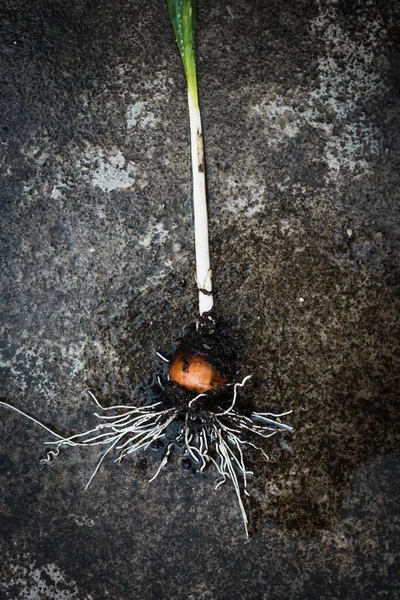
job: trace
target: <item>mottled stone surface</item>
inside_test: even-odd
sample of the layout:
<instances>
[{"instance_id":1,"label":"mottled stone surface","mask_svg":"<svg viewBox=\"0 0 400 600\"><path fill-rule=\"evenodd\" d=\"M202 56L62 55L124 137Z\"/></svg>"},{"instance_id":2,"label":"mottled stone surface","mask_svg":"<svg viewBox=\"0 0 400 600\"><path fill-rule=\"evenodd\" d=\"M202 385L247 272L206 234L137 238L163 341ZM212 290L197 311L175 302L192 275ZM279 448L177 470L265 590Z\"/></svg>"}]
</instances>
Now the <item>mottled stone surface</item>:
<instances>
[{"instance_id":1,"label":"mottled stone surface","mask_svg":"<svg viewBox=\"0 0 400 600\"><path fill-rule=\"evenodd\" d=\"M207 156L212 257L218 311L230 322L240 341L239 377L254 373L247 392L263 410L293 410L294 435L266 443L270 463L256 462L259 478L252 485L252 502L257 534L246 541L234 492L228 485L214 492L216 473L192 477L172 463L155 483L147 484L157 464L148 457L106 462L87 492L83 490L99 455L95 449L71 449L49 465L39 463L47 433L20 416L1 407L0 440L1 598L12 600L159 600L400 599L399 416L400 331L399 312L400 134L400 12L397 0L241 1L198 0L198 69ZM187 111L182 69L164 2L85 0L3 0L0 10L1 93L0 104L1 202L1 398L63 432L77 432L94 425L92 402L83 392L89 384L106 403L135 402L135 390L148 379L157 364L155 350L171 351L175 338L196 318Z\"/></svg>"}]
</instances>

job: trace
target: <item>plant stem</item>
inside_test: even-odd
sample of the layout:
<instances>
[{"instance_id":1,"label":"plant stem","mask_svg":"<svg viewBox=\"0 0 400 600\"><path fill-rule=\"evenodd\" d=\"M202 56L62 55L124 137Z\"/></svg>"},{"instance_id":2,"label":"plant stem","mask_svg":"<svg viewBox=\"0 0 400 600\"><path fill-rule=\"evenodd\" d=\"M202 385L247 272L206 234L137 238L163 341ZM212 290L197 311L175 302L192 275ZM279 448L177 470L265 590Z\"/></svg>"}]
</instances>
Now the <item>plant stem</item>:
<instances>
[{"instance_id":1,"label":"plant stem","mask_svg":"<svg viewBox=\"0 0 400 600\"><path fill-rule=\"evenodd\" d=\"M210 264L208 226L205 171L205 163L203 137L201 122L201 117L197 94L193 94L189 89L188 94L189 117L190 123L193 190L194 221L195 237L196 265L196 279L199 292L199 312L200 316L212 310L213 306L212 283L212 273Z\"/></svg>"},{"instance_id":2,"label":"plant stem","mask_svg":"<svg viewBox=\"0 0 400 600\"><path fill-rule=\"evenodd\" d=\"M185 71L187 84L191 138L191 146L193 185L194 222L195 234L196 266L196 278L199 295L199 311L200 317L213 309L212 282L212 274L210 266L206 191L205 166L202 128L198 97L194 36L196 21L196 0L167 0L168 7L177 43Z\"/></svg>"}]
</instances>

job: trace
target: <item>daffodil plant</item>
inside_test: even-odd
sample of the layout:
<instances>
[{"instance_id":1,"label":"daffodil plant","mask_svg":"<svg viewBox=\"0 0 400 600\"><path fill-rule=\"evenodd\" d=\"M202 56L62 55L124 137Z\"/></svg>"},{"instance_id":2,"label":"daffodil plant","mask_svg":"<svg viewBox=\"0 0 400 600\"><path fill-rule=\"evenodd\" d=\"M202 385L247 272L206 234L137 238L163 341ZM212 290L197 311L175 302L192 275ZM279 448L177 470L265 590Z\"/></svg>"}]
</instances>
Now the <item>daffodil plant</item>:
<instances>
[{"instance_id":1,"label":"daffodil plant","mask_svg":"<svg viewBox=\"0 0 400 600\"><path fill-rule=\"evenodd\" d=\"M249 495L248 482L255 473L246 465L245 454L248 449L255 449L268 459L263 446L266 439L278 433L290 432L292 428L280 419L289 413L261 412L247 402L245 407L240 407L240 391L249 379L249 375L234 384L236 371L232 340L219 325L213 310L212 282L209 253L204 148L197 85L194 44L195 0L166 0L187 79L192 163L197 285L199 294L199 317L196 325L184 337L171 359L157 352L164 366L158 377L158 393L154 392L138 406L126 405L103 406L91 390L87 391L100 412L94 412L99 424L83 432L69 436L60 435L33 417L4 402L0 404L14 410L44 428L54 439L44 443L51 447L45 461L53 459L64 448L80 446L97 446L105 449L89 479L88 488L108 453L117 452L116 462L133 453L155 450L160 462L150 482L159 475L174 453L180 457L182 467L194 473L204 472L213 466L220 477L216 489L229 480L234 485L247 536L251 531L249 516L245 506L245 497Z\"/></svg>"}]
</instances>

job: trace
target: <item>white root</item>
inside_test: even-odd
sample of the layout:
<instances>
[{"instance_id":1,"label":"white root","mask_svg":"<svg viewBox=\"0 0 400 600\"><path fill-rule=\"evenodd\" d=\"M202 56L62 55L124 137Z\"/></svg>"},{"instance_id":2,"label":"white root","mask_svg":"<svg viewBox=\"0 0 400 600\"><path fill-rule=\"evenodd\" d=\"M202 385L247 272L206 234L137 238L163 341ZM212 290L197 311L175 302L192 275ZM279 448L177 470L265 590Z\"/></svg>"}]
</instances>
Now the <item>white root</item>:
<instances>
[{"instance_id":1,"label":"white root","mask_svg":"<svg viewBox=\"0 0 400 600\"><path fill-rule=\"evenodd\" d=\"M169 457L173 449L173 444L169 444L167 451L155 474L149 481L149 483L150 483L157 478L162 469L167 463L169 459Z\"/></svg>"},{"instance_id":2,"label":"white root","mask_svg":"<svg viewBox=\"0 0 400 600\"><path fill-rule=\"evenodd\" d=\"M221 416L226 415L232 411L236 402L237 394L237 388L239 387L243 387L248 380L253 376L249 375L242 380L242 382L235 383L233 386L234 390L232 402L229 408L226 410L220 413L214 413L216 417L217 416Z\"/></svg>"},{"instance_id":3,"label":"white root","mask_svg":"<svg viewBox=\"0 0 400 600\"><path fill-rule=\"evenodd\" d=\"M168 364L171 362L159 352L157 351L156 350L156 354L160 359Z\"/></svg>"},{"instance_id":4,"label":"white root","mask_svg":"<svg viewBox=\"0 0 400 600\"><path fill-rule=\"evenodd\" d=\"M269 459L263 448L254 443L251 436L268 438L280 431L292 431L292 427L281 422L280 418L288 415L291 411L281 413L253 412L250 417L243 415L236 410L237 391L239 387L243 387L251 376L247 376L240 382L232 384L233 390L232 400L228 409L217 412L207 411L207 418L201 425L196 421L198 412L193 412L192 405L207 394L199 394L188 403L184 420L174 440L170 441L163 458L155 474L149 481L154 481L168 462L175 446L184 450L186 456L190 457L196 466L196 470L204 471L208 464L213 463L222 479L216 484L215 490L230 479L235 490L247 536L249 536L249 521L242 496L249 496L248 488L248 476L254 474L245 466L245 448L252 448L261 453L265 459ZM115 461L119 462L127 455L142 449L146 450L156 440L165 439L168 426L182 414L182 407L162 409L162 401L140 407L124 405L113 407L103 407L91 391L87 390L96 405L104 412L115 411L105 415L94 413L99 421L97 426L84 432L65 437L60 435L36 419L1 400L0 404L20 414L46 430L57 439L44 443L55 448L48 451L47 456L42 462L48 462L57 456L63 447L108 446L98 461L86 485L87 490L107 455L114 450L119 451ZM123 410L119 415L114 413Z\"/></svg>"}]
</instances>

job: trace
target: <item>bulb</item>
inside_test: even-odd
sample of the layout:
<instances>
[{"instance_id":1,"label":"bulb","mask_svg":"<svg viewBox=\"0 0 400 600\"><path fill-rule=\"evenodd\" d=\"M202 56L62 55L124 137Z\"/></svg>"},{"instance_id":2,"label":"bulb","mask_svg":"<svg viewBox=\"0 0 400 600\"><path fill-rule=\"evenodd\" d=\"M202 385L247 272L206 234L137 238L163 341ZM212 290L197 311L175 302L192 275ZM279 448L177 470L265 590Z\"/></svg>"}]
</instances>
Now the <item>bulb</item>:
<instances>
[{"instance_id":1,"label":"bulb","mask_svg":"<svg viewBox=\"0 0 400 600\"><path fill-rule=\"evenodd\" d=\"M175 356L170 366L169 373L170 380L175 382L186 389L199 394L204 393L219 386L226 384L228 380L220 375L212 364L211 364L200 354L194 356L186 357L182 351Z\"/></svg>"}]
</instances>

